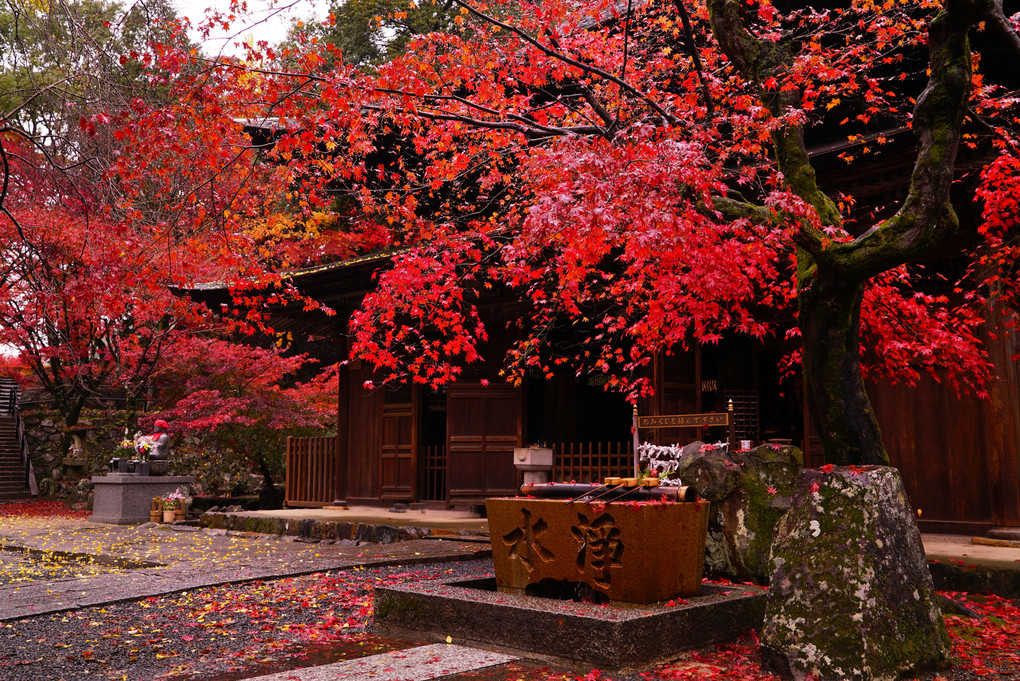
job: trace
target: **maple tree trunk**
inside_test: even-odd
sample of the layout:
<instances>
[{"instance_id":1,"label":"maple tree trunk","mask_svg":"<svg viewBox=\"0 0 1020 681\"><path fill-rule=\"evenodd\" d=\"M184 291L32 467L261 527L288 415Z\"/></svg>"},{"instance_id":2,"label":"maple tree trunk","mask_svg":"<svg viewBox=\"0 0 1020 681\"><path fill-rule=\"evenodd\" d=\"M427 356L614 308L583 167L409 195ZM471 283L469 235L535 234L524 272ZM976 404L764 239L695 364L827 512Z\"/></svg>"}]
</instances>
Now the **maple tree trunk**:
<instances>
[{"instance_id":1,"label":"maple tree trunk","mask_svg":"<svg viewBox=\"0 0 1020 681\"><path fill-rule=\"evenodd\" d=\"M883 444L879 425L864 385L860 362L860 312L864 285L831 273L817 273L799 293L799 320L803 341L802 361L805 386L805 397L809 406L812 422L821 441L826 462L842 465L890 464Z\"/></svg>"}]
</instances>

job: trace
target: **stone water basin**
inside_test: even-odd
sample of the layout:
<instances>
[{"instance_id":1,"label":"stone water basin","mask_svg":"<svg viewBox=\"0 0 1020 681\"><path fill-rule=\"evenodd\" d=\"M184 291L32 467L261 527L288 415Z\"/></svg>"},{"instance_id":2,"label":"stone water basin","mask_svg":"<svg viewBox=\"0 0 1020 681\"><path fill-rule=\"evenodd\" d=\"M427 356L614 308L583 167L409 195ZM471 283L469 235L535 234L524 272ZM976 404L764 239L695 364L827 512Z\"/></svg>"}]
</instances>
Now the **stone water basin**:
<instances>
[{"instance_id":1,"label":"stone water basin","mask_svg":"<svg viewBox=\"0 0 1020 681\"><path fill-rule=\"evenodd\" d=\"M449 636L453 642L509 652L535 659L593 667L609 671L640 669L675 659L684 651L732 639L746 631L760 627L765 609L765 590L752 586L703 583L702 595L659 604L635 605L604 605L498 592L495 578L464 581L454 578L393 586L375 588L374 632L443 642Z\"/></svg>"},{"instance_id":2,"label":"stone water basin","mask_svg":"<svg viewBox=\"0 0 1020 681\"><path fill-rule=\"evenodd\" d=\"M698 595L701 591L709 510L708 501L593 501L516 497L487 499L486 506L497 584L501 592L545 596L550 588L580 585L590 591L596 602L647 604Z\"/></svg>"}]
</instances>

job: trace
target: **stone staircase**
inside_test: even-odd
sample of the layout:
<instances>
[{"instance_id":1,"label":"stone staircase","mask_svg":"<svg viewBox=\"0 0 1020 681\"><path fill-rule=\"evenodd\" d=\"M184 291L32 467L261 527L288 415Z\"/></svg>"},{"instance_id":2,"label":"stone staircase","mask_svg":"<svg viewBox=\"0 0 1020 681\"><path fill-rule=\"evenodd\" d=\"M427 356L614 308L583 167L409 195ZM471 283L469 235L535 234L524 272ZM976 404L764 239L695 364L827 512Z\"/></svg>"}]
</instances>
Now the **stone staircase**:
<instances>
[{"instance_id":1,"label":"stone staircase","mask_svg":"<svg viewBox=\"0 0 1020 681\"><path fill-rule=\"evenodd\" d=\"M0 501L30 498L29 476L24 463L22 442L19 436L18 387L12 380L0 378Z\"/></svg>"}]
</instances>

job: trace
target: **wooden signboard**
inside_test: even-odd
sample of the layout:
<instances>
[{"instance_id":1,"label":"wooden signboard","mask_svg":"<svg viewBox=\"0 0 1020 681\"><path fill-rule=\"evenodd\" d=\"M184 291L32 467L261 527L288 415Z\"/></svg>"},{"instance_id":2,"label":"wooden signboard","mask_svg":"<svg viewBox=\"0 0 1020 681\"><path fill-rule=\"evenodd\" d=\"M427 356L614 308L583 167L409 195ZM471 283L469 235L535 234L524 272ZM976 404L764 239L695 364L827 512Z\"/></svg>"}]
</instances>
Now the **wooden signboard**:
<instances>
[{"instance_id":1,"label":"wooden signboard","mask_svg":"<svg viewBox=\"0 0 1020 681\"><path fill-rule=\"evenodd\" d=\"M719 412L717 413L674 415L652 416L638 416L637 421L637 427L643 429L656 428L730 426L732 412Z\"/></svg>"},{"instance_id":2,"label":"wooden signboard","mask_svg":"<svg viewBox=\"0 0 1020 681\"><path fill-rule=\"evenodd\" d=\"M731 399L727 411L714 413L650 416L638 416L636 405L633 414L633 448L634 454L633 471L634 477L640 477L639 458L638 450L640 442L638 433L639 429L670 428L728 426L728 440L731 452L736 449L735 430L735 422L733 418L733 404Z\"/></svg>"}]
</instances>

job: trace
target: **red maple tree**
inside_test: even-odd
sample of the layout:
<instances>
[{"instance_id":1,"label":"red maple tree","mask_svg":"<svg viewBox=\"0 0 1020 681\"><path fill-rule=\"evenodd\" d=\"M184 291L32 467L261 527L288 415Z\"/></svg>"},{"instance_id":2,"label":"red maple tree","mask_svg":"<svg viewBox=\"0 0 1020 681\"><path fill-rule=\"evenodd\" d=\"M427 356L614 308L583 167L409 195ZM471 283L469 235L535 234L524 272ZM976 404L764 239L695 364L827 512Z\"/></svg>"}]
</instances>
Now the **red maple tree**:
<instances>
[{"instance_id":1,"label":"red maple tree","mask_svg":"<svg viewBox=\"0 0 1020 681\"><path fill-rule=\"evenodd\" d=\"M1015 303L1016 219L1016 78L1005 62L1020 52L1017 21L991 0L920 1L878 6L866 1L802 8L721 0L650 3L454 1L460 12L455 31L422 35L405 53L368 71L346 64L334 46L301 39L281 50L252 45L245 60L226 60L198 75L180 68L180 81L221 87L222 116L267 119L275 144L271 160L277 191L261 185L231 217L255 243L292 244L291 263L324 259L323 243L333 257L387 247L396 253L352 321L353 354L384 368L386 377L438 384L456 379L463 363L478 360L486 332L477 315L476 296L490 289L511 292L531 304L520 320L521 338L506 359L512 377L536 366L549 374L561 365L608 375L608 386L639 395L648 388L643 371L654 352L740 333L758 337L778 331L777 312L795 310L808 401L829 462L862 464L888 461L864 387L862 359L869 370L916 381L919 371L942 372L955 387L982 393L991 369L979 342L980 306L990 294ZM830 195L819 186L811 149L841 145L846 162L882 154L887 143L910 136L911 173L897 204L856 207L852 196ZM920 264L957 232L960 200L951 190L963 178L985 207L970 279L929 293ZM265 239L274 214L286 228ZM957 165L960 147L968 148L968 166ZM208 110L195 110L193 121L211 121Z\"/></svg>"},{"instance_id":2,"label":"red maple tree","mask_svg":"<svg viewBox=\"0 0 1020 681\"><path fill-rule=\"evenodd\" d=\"M171 432L178 436L201 435L203 459L216 461L219 467L226 462L242 463L242 468L255 467L263 477L268 491L283 474L287 437L321 433L335 424L338 389L335 372L325 371L308 379L300 377L312 360L303 355L286 356L278 347L263 348L220 339L193 336L180 340L167 350L153 380L161 386L159 411L149 415L148 422L161 417L169 422Z\"/></svg>"}]
</instances>

